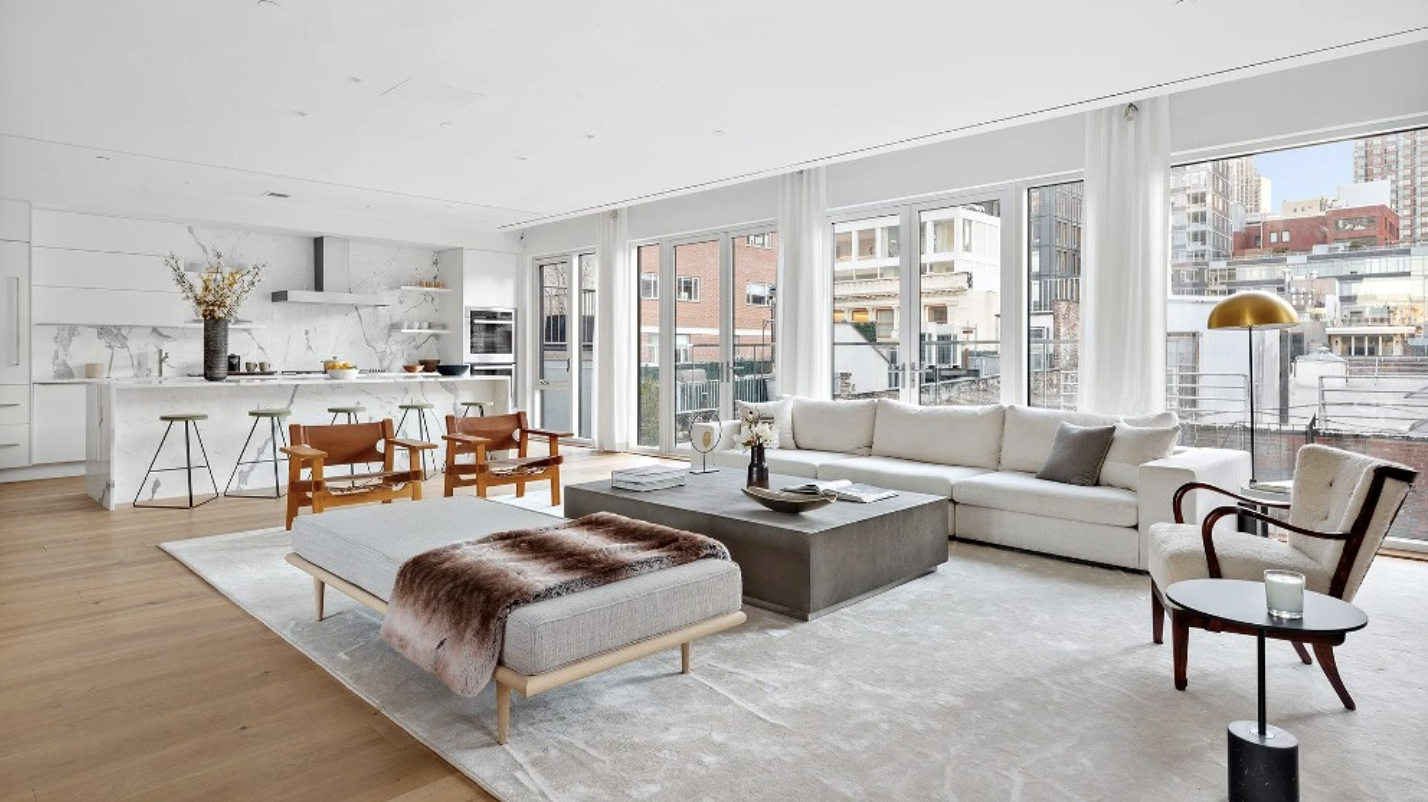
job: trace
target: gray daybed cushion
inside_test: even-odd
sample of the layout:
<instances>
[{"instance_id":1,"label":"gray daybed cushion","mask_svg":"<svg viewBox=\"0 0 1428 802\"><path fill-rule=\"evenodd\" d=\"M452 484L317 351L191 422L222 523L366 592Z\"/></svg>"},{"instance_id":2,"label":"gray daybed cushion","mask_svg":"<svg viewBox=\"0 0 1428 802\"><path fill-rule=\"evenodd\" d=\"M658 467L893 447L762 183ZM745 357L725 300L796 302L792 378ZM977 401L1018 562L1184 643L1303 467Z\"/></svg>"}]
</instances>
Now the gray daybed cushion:
<instances>
[{"instance_id":1,"label":"gray daybed cushion","mask_svg":"<svg viewBox=\"0 0 1428 802\"><path fill-rule=\"evenodd\" d=\"M535 675L720 615L741 609L742 578L737 564L720 560L702 560L559 598L520 607L508 619L501 663L522 674ZM555 525L559 519L488 500L460 496L415 502L354 507L297 518L292 529L293 549L301 557L385 600L389 599L400 564L416 554L451 543L505 531Z\"/></svg>"}]
</instances>

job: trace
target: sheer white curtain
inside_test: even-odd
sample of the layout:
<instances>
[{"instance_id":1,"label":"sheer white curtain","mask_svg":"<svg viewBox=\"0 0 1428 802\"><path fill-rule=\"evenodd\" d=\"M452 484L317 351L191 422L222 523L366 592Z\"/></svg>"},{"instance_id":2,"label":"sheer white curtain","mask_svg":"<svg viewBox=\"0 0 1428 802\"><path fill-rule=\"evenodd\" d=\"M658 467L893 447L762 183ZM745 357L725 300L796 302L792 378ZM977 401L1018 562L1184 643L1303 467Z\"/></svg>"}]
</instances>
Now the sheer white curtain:
<instances>
[{"instance_id":1,"label":"sheer white curtain","mask_svg":"<svg viewBox=\"0 0 1428 802\"><path fill-rule=\"evenodd\" d=\"M1086 113L1084 237L1079 404L1084 411L1132 414L1162 411L1165 407L1166 296L1169 270L1169 99L1164 97L1137 101L1133 111L1123 104Z\"/></svg>"},{"instance_id":2,"label":"sheer white curtain","mask_svg":"<svg viewBox=\"0 0 1428 802\"><path fill-rule=\"evenodd\" d=\"M605 213L601 221L597 245L597 309L592 423L595 445L599 450L612 451L626 450L630 442L629 434L634 416L635 314L634 301L636 290L634 270L628 247L628 214L626 208Z\"/></svg>"},{"instance_id":3,"label":"sheer white curtain","mask_svg":"<svg viewBox=\"0 0 1428 802\"><path fill-rule=\"evenodd\" d=\"M778 233L776 337L777 389L779 393L820 398L831 396L831 267L827 258L826 181L824 168L810 168L780 177L777 228Z\"/></svg>"}]
</instances>

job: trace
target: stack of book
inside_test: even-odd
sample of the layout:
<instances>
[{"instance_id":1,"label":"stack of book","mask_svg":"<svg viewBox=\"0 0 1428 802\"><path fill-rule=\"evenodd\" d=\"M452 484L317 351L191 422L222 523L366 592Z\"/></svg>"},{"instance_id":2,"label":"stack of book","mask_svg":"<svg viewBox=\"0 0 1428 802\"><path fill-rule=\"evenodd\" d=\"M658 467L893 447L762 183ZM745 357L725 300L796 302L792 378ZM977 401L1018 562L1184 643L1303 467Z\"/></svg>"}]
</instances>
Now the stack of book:
<instances>
[{"instance_id":1,"label":"stack of book","mask_svg":"<svg viewBox=\"0 0 1428 802\"><path fill-rule=\"evenodd\" d=\"M665 466L650 466L612 471L611 477L611 488L642 492L686 485L686 471L682 468L673 468Z\"/></svg>"}]
</instances>

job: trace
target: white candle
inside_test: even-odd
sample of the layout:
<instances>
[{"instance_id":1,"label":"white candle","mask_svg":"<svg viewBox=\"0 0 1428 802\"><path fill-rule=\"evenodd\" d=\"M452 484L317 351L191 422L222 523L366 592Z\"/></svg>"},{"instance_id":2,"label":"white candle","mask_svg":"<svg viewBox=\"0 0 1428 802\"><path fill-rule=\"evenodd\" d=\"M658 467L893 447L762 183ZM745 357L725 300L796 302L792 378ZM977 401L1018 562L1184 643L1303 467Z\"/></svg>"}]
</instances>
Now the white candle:
<instances>
[{"instance_id":1,"label":"white candle","mask_svg":"<svg viewBox=\"0 0 1428 802\"><path fill-rule=\"evenodd\" d=\"M1301 573L1279 570L1265 570L1264 575L1265 594L1268 612L1274 617L1290 619L1302 618L1304 606L1305 577Z\"/></svg>"}]
</instances>

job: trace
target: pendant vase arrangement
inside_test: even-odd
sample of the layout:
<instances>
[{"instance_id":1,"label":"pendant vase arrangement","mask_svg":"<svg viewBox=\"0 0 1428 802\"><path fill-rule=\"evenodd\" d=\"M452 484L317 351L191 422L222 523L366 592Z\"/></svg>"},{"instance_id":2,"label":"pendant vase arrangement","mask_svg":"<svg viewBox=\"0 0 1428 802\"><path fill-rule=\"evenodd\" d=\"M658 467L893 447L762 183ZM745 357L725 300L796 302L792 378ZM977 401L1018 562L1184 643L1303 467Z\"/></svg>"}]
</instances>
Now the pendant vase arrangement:
<instances>
[{"instance_id":1,"label":"pendant vase arrangement","mask_svg":"<svg viewBox=\"0 0 1428 802\"><path fill-rule=\"evenodd\" d=\"M203 377L209 381L224 381L228 374L228 339L230 320L226 318L203 319Z\"/></svg>"},{"instance_id":2,"label":"pendant vase arrangement","mask_svg":"<svg viewBox=\"0 0 1428 802\"><path fill-rule=\"evenodd\" d=\"M750 447L750 461L747 471L746 486L767 489L769 485L769 469L766 462L765 445L755 445Z\"/></svg>"}]
</instances>

